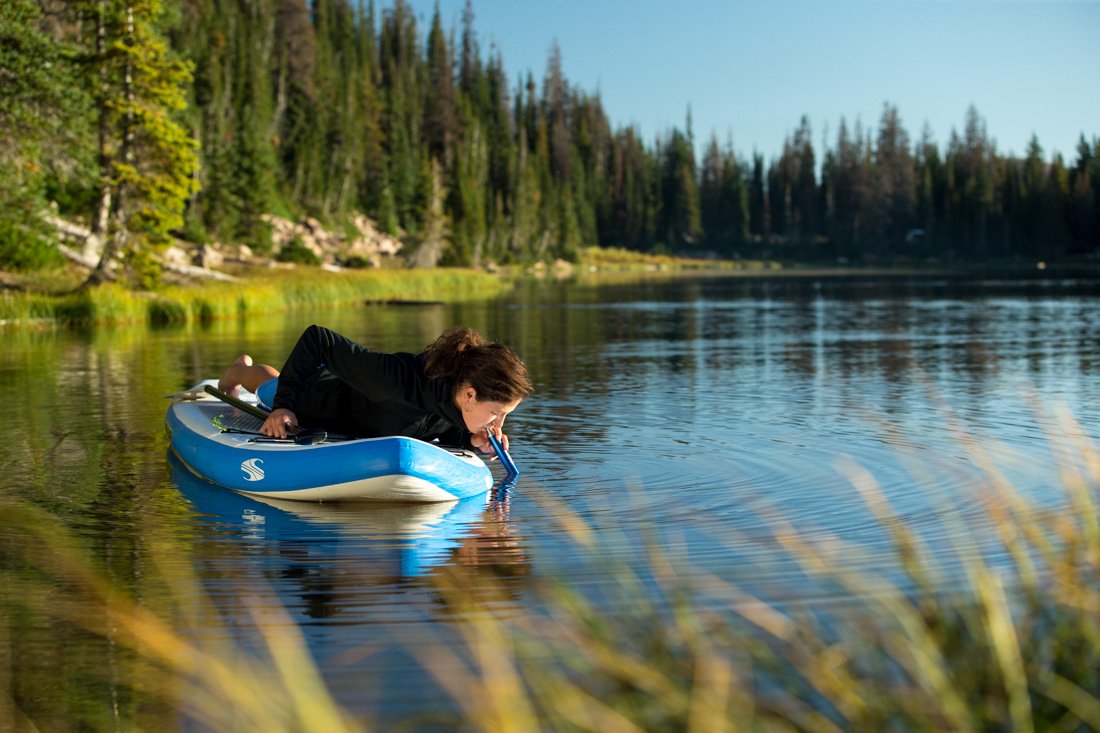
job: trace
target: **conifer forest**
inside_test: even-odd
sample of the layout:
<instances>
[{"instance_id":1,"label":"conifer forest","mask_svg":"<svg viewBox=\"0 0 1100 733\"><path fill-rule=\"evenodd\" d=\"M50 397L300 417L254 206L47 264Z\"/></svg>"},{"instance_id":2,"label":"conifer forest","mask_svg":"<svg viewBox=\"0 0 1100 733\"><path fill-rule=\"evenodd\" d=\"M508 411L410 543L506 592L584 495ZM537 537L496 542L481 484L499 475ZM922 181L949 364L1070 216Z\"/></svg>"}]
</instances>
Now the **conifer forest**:
<instances>
[{"instance_id":1,"label":"conifer forest","mask_svg":"<svg viewBox=\"0 0 1100 733\"><path fill-rule=\"evenodd\" d=\"M686 109L683 125L644 139L638 129L610 120L598 94L569 84L558 47L550 44L543 70L516 70L477 35L476 8L471 2L456 27L445 27L438 11L426 22L400 0L382 4L371 0L5 0L0 12L0 268L34 268L51 260L50 212L103 234L110 254L139 262L170 240L244 243L261 253L272 246L266 215L315 218L334 229L361 212L409 243L419 265L475 265L575 259L589 245L674 254L828 262L1045 260L1089 257L1100 251L1100 138L1082 135L1075 151L1048 151L1033 137L1023 157L1000 154L977 109L960 110L960 127L943 140L905 129L898 108L886 101L877 122L821 121L836 131L822 140L808 118L796 121L781 151L745 151L711 133L699 136Z\"/></svg>"}]
</instances>

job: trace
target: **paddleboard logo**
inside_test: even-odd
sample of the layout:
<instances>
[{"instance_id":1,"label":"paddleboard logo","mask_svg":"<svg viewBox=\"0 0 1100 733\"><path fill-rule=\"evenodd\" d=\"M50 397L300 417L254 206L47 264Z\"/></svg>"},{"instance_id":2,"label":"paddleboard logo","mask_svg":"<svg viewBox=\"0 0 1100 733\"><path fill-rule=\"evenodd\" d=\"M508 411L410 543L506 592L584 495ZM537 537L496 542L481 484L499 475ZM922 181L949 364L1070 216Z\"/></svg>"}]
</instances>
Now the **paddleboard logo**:
<instances>
[{"instance_id":1,"label":"paddleboard logo","mask_svg":"<svg viewBox=\"0 0 1100 733\"><path fill-rule=\"evenodd\" d=\"M252 482L264 480L265 475L264 471L261 467L263 460L256 458L252 458L242 462L240 467L245 475L245 480Z\"/></svg>"}]
</instances>

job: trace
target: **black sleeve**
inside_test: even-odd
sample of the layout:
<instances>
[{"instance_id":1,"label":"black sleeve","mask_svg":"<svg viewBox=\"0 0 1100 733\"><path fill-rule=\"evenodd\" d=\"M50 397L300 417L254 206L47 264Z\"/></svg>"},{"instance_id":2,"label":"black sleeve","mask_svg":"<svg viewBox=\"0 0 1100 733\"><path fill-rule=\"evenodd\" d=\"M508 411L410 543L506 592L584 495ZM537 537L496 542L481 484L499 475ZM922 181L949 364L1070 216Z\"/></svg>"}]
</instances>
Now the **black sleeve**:
<instances>
[{"instance_id":1,"label":"black sleeve","mask_svg":"<svg viewBox=\"0 0 1100 733\"><path fill-rule=\"evenodd\" d=\"M442 445L462 447L468 450L475 450L471 442L472 434L464 428L453 426L436 436Z\"/></svg>"},{"instance_id":2,"label":"black sleeve","mask_svg":"<svg viewBox=\"0 0 1100 733\"><path fill-rule=\"evenodd\" d=\"M396 356L372 351L336 332L313 324L304 331L289 356L279 376L279 384L272 407L296 410L305 384L323 367L357 391L378 402L396 398L412 399L416 392L415 375L410 374L406 364Z\"/></svg>"},{"instance_id":3,"label":"black sleeve","mask_svg":"<svg viewBox=\"0 0 1100 733\"><path fill-rule=\"evenodd\" d=\"M462 422L454 422L452 418L446 421L451 425L440 437L441 442L447 445L460 446L469 450L476 450L471 442L473 435Z\"/></svg>"}]
</instances>

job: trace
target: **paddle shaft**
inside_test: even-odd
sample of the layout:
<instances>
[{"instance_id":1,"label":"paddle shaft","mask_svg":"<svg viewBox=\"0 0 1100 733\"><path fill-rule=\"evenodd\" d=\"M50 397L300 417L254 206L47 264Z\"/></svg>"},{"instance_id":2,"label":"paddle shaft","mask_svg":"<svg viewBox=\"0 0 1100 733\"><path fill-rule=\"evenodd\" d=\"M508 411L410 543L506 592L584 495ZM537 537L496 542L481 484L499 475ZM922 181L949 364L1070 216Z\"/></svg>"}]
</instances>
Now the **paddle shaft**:
<instances>
[{"instance_id":1,"label":"paddle shaft","mask_svg":"<svg viewBox=\"0 0 1100 733\"><path fill-rule=\"evenodd\" d=\"M204 385L205 391L223 401L262 420L266 420L269 412L255 405L243 401L224 392L210 385ZM308 445L326 441L330 437L326 431L315 429L304 430L299 426L288 426L288 432L292 437L293 442L302 445ZM236 431L240 432L249 433L252 431ZM278 437L271 440L279 441ZM260 433L252 433L256 435L263 435Z\"/></svg>"},{"instance_id":2,"label":"paddle shaft","mask_svg":"<svg viewBox=\"0 0 1100 733\"><path fill-rule=\"evenodd\" d=\"M266 420L269 414L269 412L255 405L245 402L222 391L211 385L204 385L204 391L231 405L232 405L262 420Z\"/></svg>"}]
</instances>

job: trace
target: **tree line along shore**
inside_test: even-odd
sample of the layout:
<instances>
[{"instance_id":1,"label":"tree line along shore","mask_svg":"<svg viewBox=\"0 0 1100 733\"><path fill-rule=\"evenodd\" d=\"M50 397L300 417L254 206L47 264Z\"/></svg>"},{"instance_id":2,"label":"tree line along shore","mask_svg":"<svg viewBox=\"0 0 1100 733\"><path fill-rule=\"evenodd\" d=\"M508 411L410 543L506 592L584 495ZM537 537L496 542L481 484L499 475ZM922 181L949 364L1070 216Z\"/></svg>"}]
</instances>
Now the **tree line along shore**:
<instances>
[{"instance_id":1,"label":"tree line along shore","mask_svg":"<svg viewBox=\"0 0 1100 733\"><path fill-rule=\"evenodd\" d=\"M483 49L470 2L457 28L445 29L437 9L426 28L402 0L379 7L373 0L259 0L248 4L199 0L11 0L0 11L0 68L6 78L0 120L9 141L0 151L0 269L23 272L47 269L59 263L59 220L87 230L79 248L88 262L88 284L117 280L143 289L157 288L172 244L192 263L217 243L230 243L258 256L305 262L320 256L299 238L281 238L274 222L314 220L354 241L365 218L381 237L401 243L400 264L420 268L578 263L590 246L660 256L863 265L968 263L996 261L1087 262L1100 251L1100 138L1082 136L1069 161L1032 138L1023 157L1001 154L974 107L942 146L927 127L914 139L894 105L886 103L876 127L840 120L834 140L815 146L811 122L803 117L777 155L739 151L713 134L697 140L689 112L684 125L645 141L635 126L613 126L598 95L568 82L558 48L551 46L544 73L511 76L499 51ZM379 265L366 255L351 264Z\"/></svg>"}]
</instances>

